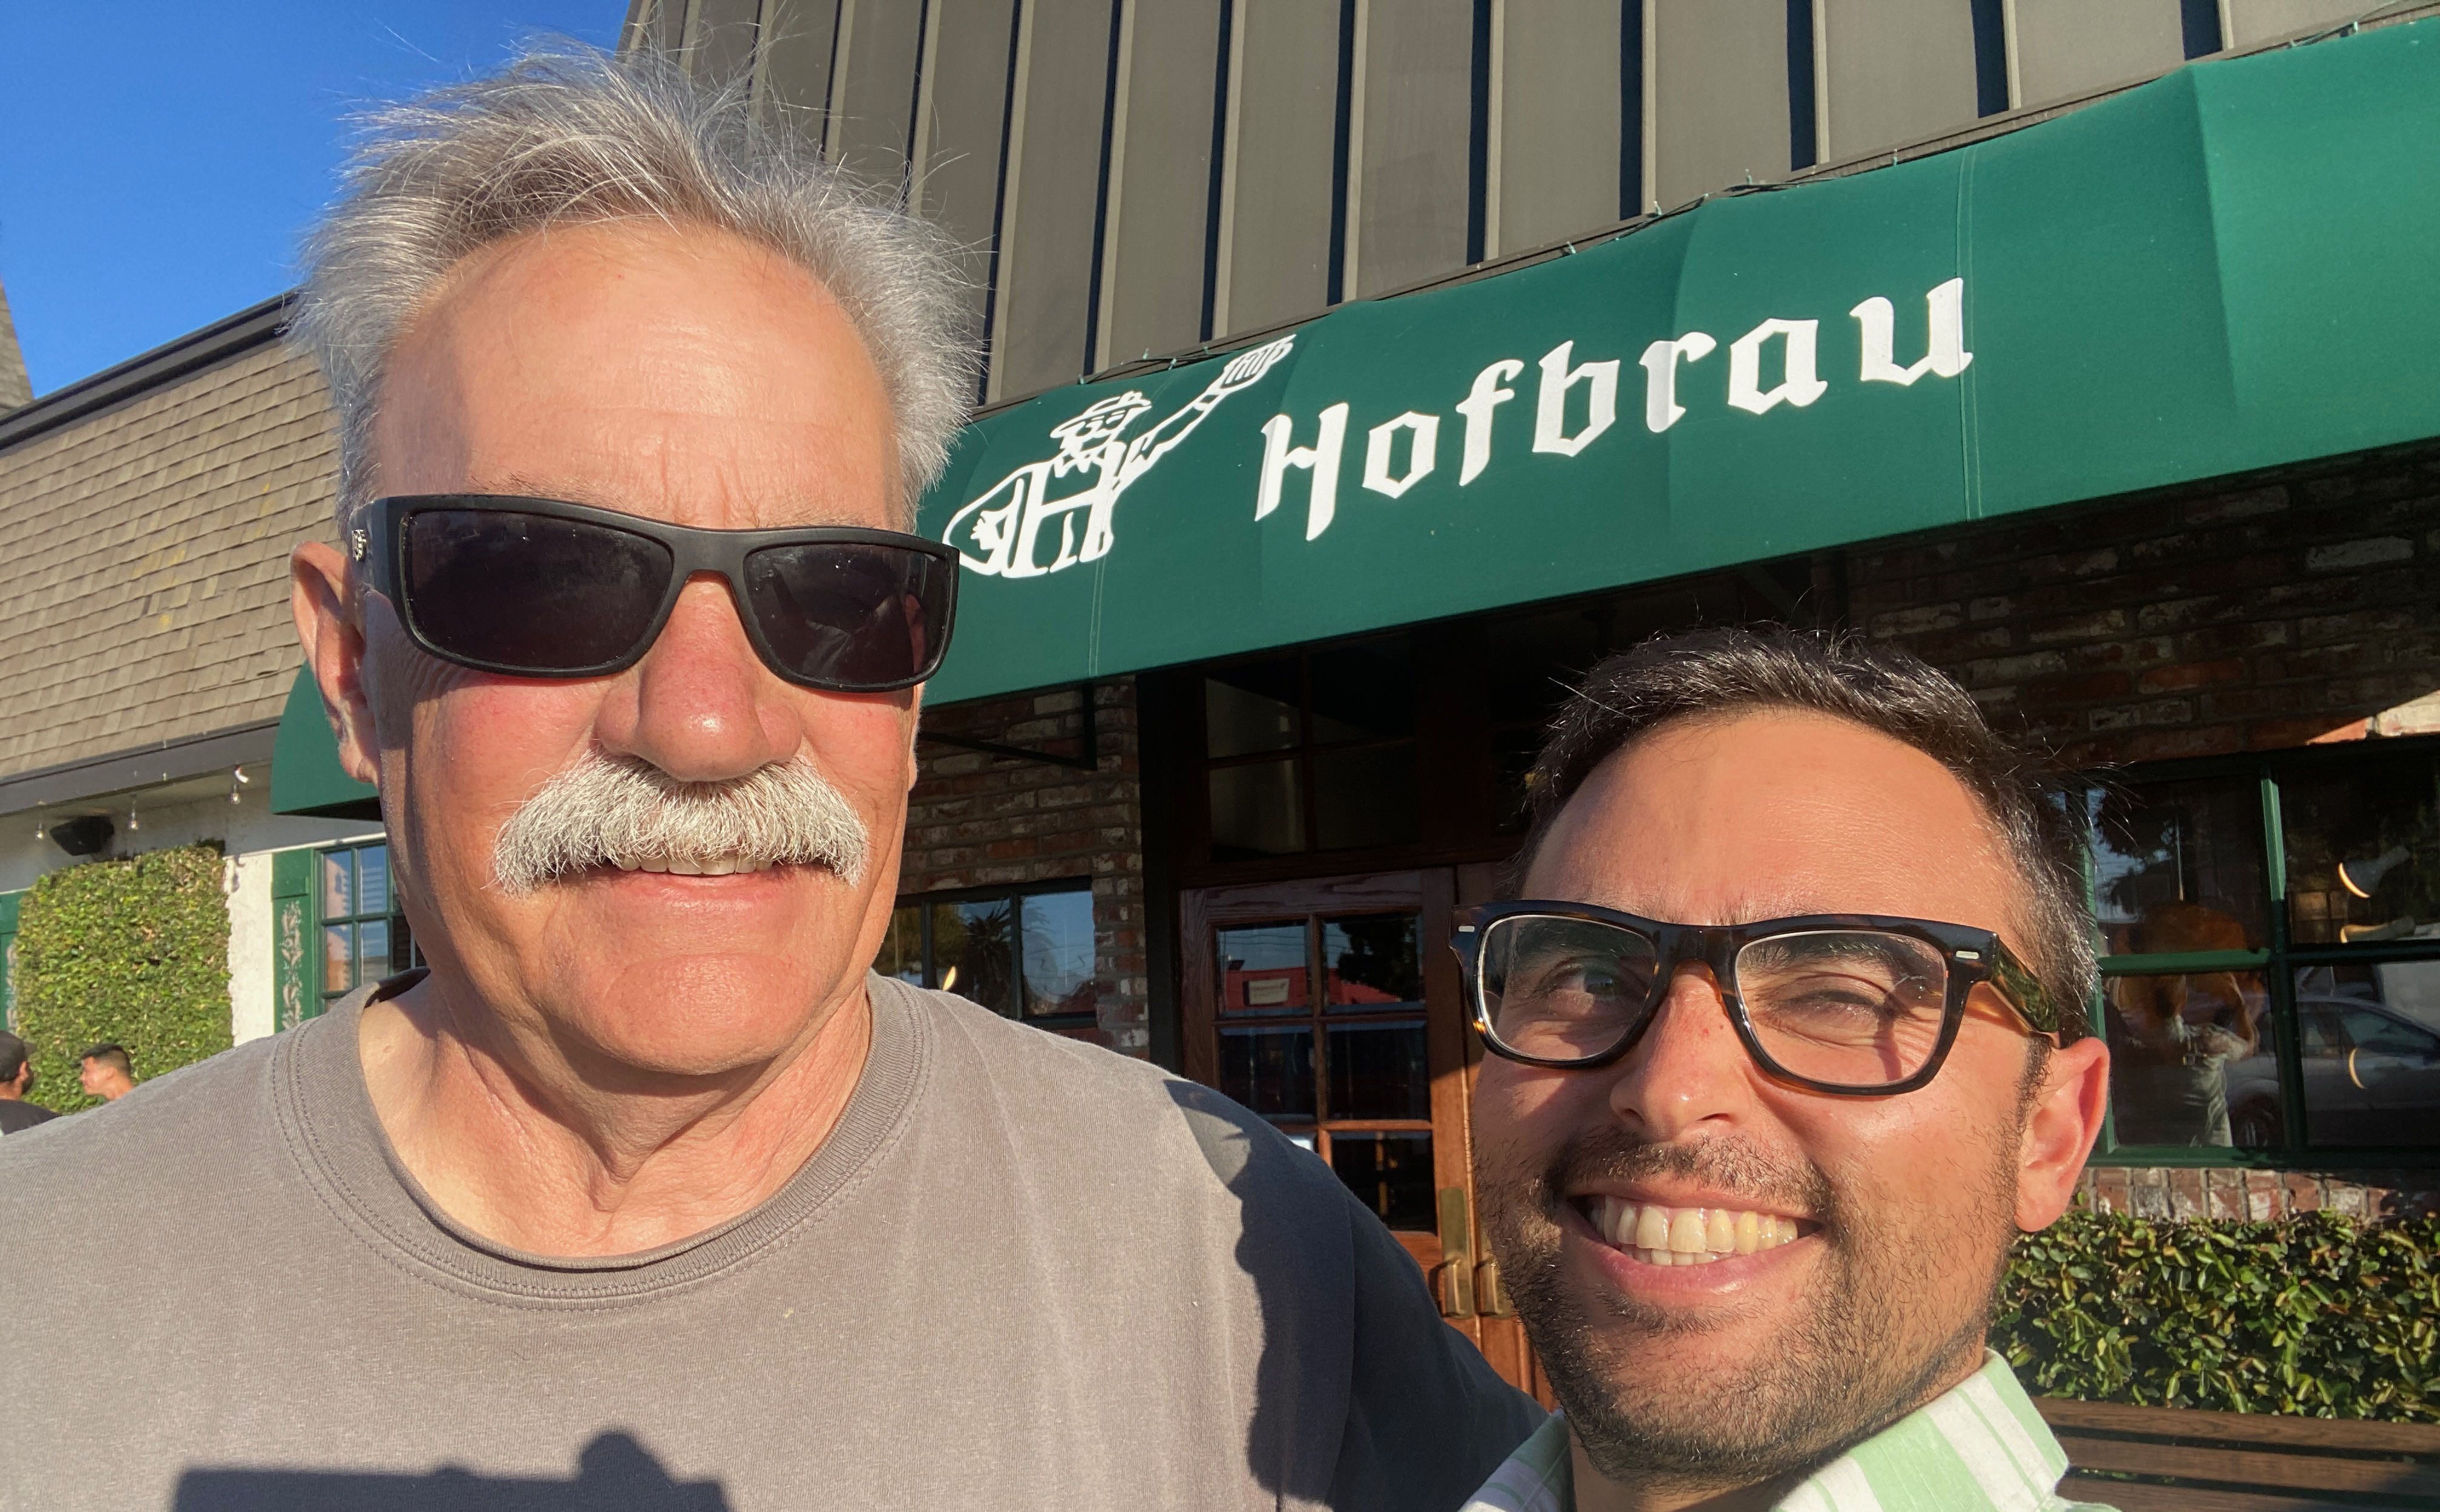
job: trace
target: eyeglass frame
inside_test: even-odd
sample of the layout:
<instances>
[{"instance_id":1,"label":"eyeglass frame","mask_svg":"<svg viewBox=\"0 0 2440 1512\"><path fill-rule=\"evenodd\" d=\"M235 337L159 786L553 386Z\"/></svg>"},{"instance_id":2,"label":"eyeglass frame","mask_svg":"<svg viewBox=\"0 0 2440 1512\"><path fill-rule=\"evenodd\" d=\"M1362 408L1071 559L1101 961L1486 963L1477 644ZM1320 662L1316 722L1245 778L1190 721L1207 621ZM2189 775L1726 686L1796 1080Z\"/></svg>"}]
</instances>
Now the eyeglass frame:
<instances>
[{"instance_id":1,"label":"eyeglass frame","mask_svg":"<svg viewBox=\"0 0 2440 1512\"><path fill-rule=\"evenodd\" d=\"M714 574L724 578L745 632L763 665L794 686L821 687L783 672L760 625L745 582L745 561L757 551L786 545L857 544L894 546L913 550L947 566L946 589L937 638L927 644L927 661L917 676L831 691L860 693L892 692L920 685L937 673L952 638L960 580L957 548L908 533L864 526L815 525L733 530L679 525L622 511L537 496L456 493L383 496L366 506L367 521L349 531L350 557L367 568L368 587L400 608L399 621L420 651L474 670L538 679L567 680L616 675L638 664L659 639L684 588L699 573ZM537 670L462 655L435 645L416 623L396 588L407 522L415 513L454 509L531 515L595 525L655 542L670 551L673 560L670 583L637 648L621 658L578 670Z\"/></svg>"},{"instance_id":2,"label":"eyeglass frame","mask_svg":"<svg viewBox=\"0 0 2440 1512\"><path fill-rule=\"evenodd\" d=\"M1898 1095L1923 1088L1935 1077L1956 1040L1973 987L1986 982L2032 1033L2063 1047L2088 1032L2069 1020L2038 980L1993 930L1895 916L1852 915L1796 916L1729 926L1675 925L1583 902L1520 899L1483 904L1460 912L1450 944L1461 964L1461 983L1473 1026L1487 1048L1507 1060L1548 1069L1591 1070L1616 1063L1633 1051L1656 1022L1680 965L1695 962L1709 968L1732 1027L1753 1064L1772 1078L1824 1095L1864 1097ZM1734 962L1745 947L1778 935L1841 930L1880 932L1916 939L1941 951L1947 978L1940 1035L1924 1065L1903 1080L1866 1087L1826 1082L1795 1074L1779 1065L1761 1043L1736 985ZM1491 925L1504 918L1526 916L1557 917L1610 926L1647 938L1657 952L1654 986L1638 1021L1612 1047L1591 1058L1558 1059L1531 1056L1504 1043L1490 1023L1482 980L1482 941Z\"/></svg>"}]
</instances>

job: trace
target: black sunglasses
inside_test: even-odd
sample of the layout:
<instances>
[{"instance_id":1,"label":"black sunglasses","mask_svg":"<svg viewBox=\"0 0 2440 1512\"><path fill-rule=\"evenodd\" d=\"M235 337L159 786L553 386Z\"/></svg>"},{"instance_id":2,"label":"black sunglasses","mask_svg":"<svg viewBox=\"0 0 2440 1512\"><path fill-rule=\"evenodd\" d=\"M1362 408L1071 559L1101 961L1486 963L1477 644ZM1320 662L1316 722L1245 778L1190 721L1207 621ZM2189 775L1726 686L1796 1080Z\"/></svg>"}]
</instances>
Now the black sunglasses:
<instances>
[{"instance_id":1,"label":"black sunglasses","mask_svg":"<svg viewBox=\"0 0 2440 1512\"><path fill-rule=\"evenodd\" d=\"M698 572L725 578L751 645L775 674L793 684L829 691L881 692L915 685L935 673L948 646L955 612L958 565L955 548L908 534L847 525L727 531L689 527L564 501L501 495L415 495L376 499L350 541L352 557L368 565L372 588L391 599L412 641L431 655L475 669L541 679L612 675L640 661L660 633L686 582Z\"/></svg>"},{"instance_id":2,"label":"black sunglasses","mask_svg":"<svg viewBox=\"0 0 2440 1512\"><path fill-rule=\"evenodd\" d=\"M1526 900L1483 905L1462 918L1453 940L1476 1027L1492 1052L1525 1064L1593 1069L1628 1055L1652 1023L1679 963L1701 963L1718 983L1729 1017L1747 1053L1766 1074L1802 1088L1835 1095L1887 1095L1913 1091L1931 1082L1953 1044L1973 986L1987 981L2031 1030L2064 1044L2083 1036L2081 1021L2063 1014L2036 979L1990 930L1904 917L1849 915L1795 916L1728 927L1673 925L1581 903Z\"/></svg>"}]
</instances>

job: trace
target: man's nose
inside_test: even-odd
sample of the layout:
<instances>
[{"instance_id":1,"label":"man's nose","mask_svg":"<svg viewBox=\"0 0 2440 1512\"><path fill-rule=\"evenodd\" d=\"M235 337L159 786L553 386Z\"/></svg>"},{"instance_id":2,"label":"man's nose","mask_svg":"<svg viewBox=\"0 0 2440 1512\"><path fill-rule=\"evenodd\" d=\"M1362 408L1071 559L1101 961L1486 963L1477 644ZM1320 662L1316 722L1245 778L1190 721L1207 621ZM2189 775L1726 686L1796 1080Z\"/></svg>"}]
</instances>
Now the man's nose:
<instances>
[{"instance_id":1,"label":"man's nose","mask_svg":"<svg viewBox=\"0 0 2440 1512\"><path fill-rule=\"evenodd\" d=\"M1668 993L1641 1041L1623 1061L1609 1099L1613 1114L1657 1142L1668 1142L1712 1120L1735 1121L1753 1106L1753 1066L1727 1014L1721 987L1707 967L1689 963L1675 969Z\"/></svg>"},{"instance_id":2,"label":"man's nose","mask_svg":"<svg viewBox=\"0 0 2440 1512\"><path fill-rule=\"evenodd\" d=\"M679 781L709 782L742 776L797 755L806 735L794 702L754 651L725 580L709 575L688 582L655 643L634 670L630 685L604 709L597 734L607 750L642 758Z\"/></svg>"}]
</instances>

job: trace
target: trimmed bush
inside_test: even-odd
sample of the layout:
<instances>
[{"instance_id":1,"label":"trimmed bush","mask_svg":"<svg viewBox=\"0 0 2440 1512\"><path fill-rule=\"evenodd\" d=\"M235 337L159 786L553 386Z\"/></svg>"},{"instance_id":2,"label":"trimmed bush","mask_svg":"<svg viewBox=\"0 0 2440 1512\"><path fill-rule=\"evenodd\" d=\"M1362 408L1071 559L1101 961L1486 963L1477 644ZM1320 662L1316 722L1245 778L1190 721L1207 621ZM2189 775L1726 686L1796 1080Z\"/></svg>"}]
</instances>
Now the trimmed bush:
<instances>
[{"instance_id":1,"label":"trimmed bush","mask_svg":"<svg viewBox=\"0 0 2440 1512\"><path fill-rule=\"evenodd\" d=\"M189 846L73 866L43 876L23 898L18 936L17 1002L20 1029L35 1055L35 1101L65 1112L96 1106L99 1100L81 1094L77 1056L93 1042L115 1041L126 1046L141 1081L230 1048L229 920L222 886L223 858L216 846Z\"/></svg>"},{"instance_id":2,"label":"trimmed bush","mask_svg":"<svg viewBox=\"0 0 2440 1512\"><path fill-rule=\"evenodd\" d=\"M2020 1237L1995 1310L1991 1341L2032 1392L2086 1400L2405 1422L2440 1422L2440 1219L2418 1219L2374 1227L2337 1214L2317 1213L2271 1222L2152 1220L2077 1208L2048 1231Z\"/></svg>"}]
</instances>

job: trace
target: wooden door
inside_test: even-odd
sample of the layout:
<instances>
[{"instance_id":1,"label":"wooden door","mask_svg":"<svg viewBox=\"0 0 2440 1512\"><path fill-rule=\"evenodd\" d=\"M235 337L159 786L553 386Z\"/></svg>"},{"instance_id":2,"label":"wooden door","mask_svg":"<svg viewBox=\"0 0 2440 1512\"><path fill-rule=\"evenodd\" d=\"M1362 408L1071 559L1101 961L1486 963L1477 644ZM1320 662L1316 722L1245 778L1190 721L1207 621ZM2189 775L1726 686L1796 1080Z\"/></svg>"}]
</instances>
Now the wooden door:
<instances>
[{"instance_id":1,"label":"wooden door","mask_svg":"<svg viewBox=\"0 0 2440 1512\"><path fill-rule=\"evenodd\" d=\"M1188 1075L1247 1106L1322 1159L1377 1214L1425 1270L1447 1321L1480 1347L1500 1375L1548 1401L1547 1392L1476 1226L1470 1122L1472 1078L1480 1052L1462 1012L1457 966L1447 944L1459 898L1488 891L1485 868L1440 868L1204 888L1181 895L1183 1057Z\"/></svg>"}]
</instances>

